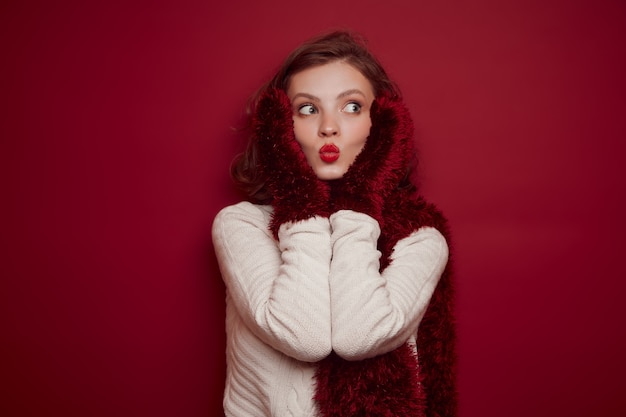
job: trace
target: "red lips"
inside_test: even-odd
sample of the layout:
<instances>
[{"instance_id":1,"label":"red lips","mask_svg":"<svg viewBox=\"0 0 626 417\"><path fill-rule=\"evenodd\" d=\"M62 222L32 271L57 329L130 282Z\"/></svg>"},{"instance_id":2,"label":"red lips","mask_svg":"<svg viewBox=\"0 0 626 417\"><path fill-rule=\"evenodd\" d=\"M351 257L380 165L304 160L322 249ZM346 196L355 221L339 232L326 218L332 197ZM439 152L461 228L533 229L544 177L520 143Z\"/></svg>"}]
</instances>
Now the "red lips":
<instances>
[{"instance_id":1,"label":"red lips","mask_svg":"<svg viewBox=\"0 0 626 417\"><path fill-rule=\"evenodd\" d=\"M320 157L324 162L331 163L335 161L339 158L340 154L340 150L336 145L332 144L326 144L321 147L320 152Z\"/></svg>"}]
</instances>

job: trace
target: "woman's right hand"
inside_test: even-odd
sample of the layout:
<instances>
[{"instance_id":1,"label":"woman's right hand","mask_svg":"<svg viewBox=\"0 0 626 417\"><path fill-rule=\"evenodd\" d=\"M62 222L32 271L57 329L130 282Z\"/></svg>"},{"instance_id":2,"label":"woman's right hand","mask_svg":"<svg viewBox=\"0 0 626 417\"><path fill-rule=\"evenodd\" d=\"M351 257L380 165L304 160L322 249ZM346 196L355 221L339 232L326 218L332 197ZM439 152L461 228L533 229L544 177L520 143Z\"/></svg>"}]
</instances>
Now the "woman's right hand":
<instances>
[{"instance_id":1,"label":"woman's right hand","mask_svg":"<svg viewBox=\"0 0 626 417\"><path fill-rule=\"evenodd\" d=\"M273 197L272 204L274 211L270 227L276 238L280 225L286 222L302 220L317 216L326 217L330 216L329 200L330 192L329 185L318 178L306 160L305 156L295 138L293 126L293 112L290 100L282 89L268 88L260 97L257 103L253 119L253 126L258 142L260 168L266 178L266 184Z\"/></svg>"}]
</instances>

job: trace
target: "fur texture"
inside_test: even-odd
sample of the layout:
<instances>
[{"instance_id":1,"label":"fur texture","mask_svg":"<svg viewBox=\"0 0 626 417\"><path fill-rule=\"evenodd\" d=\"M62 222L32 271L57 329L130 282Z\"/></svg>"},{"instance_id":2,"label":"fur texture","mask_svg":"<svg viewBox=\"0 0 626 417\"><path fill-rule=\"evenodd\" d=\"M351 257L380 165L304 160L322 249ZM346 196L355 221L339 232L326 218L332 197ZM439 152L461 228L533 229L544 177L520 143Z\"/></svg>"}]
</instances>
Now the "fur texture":
<instances>
[{"instance_id":1,"label":"fur texture","mask_svg":"<svg viewBox=\"0 0 626 417\"><path fill-rule=\"evenodd\" d=\"M444 235L450 247L450 256L446 267L434 292L420 325L417 340L417 348L420 366L420 378L423 384L426 398L425 415L429 417L452 417L457 415L456 368L456 338L454 312L454 290L452 278L453 262L453 250L447 220L435 206L427 202L414 191L408 189L396 192L386 205L385 214L387 225L378 243L382 254L381 261L381 270L387 266L395 243L412 232L424 226L432 226Z\"/></svg>"},{"instance_id":2,"label":"fur texture","mask_svg":"<svg viewBox=\"0 0 626 417\"><path fill-rule=\"evenodd\" d=\"M346 361L333 354L324 360L318 369L316 399L322 416L385 417L408 416L423 416L425 404L424 394L416 359L412 349L406 344L399 348L379 357L358 361ZM344 385L338 390L337 383Z\"/></svg>"}]
</instances>

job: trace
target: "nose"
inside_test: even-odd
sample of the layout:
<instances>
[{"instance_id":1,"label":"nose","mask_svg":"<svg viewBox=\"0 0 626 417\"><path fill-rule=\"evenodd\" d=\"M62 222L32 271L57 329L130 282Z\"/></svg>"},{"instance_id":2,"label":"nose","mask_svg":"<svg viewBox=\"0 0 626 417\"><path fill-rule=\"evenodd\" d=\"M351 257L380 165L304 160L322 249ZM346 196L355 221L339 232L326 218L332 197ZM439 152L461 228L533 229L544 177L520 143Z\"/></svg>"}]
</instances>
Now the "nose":
<instances>
[{"instance_id":1,"label":"nose","mask_svg":"<svg viewBox=\"0 0 626 417\"><path fill-rule=\"evenodd\" d=\"M339 125L336 119L331 115L324 115L320 120L319 133L318 133L320 137L328 137L335 136L339 135Z\"/></svg>"}]
</instances>

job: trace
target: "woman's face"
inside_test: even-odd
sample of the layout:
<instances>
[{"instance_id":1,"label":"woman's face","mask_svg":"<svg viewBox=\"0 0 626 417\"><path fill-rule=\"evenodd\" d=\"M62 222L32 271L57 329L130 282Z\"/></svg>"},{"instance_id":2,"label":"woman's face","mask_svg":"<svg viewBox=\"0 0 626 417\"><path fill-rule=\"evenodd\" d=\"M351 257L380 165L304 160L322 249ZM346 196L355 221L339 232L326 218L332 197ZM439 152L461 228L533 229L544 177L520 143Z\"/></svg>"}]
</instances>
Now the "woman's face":
<instances>
[{"instance_id":1,"label":"woman's face","mask_svg":"<svg viewBox=\"0 0 626 417\"><path fill-rule=\"evenodd\" d=\"M370 108L375 97L372 85L360 72L348 63L338 61L306 69L292 76L287 93L293 108L294 130L295 136L303 151L308 162L318 177L323 180L337 179L342 177L365 145L371 127Z\"/></svg>"}]
</instances>

